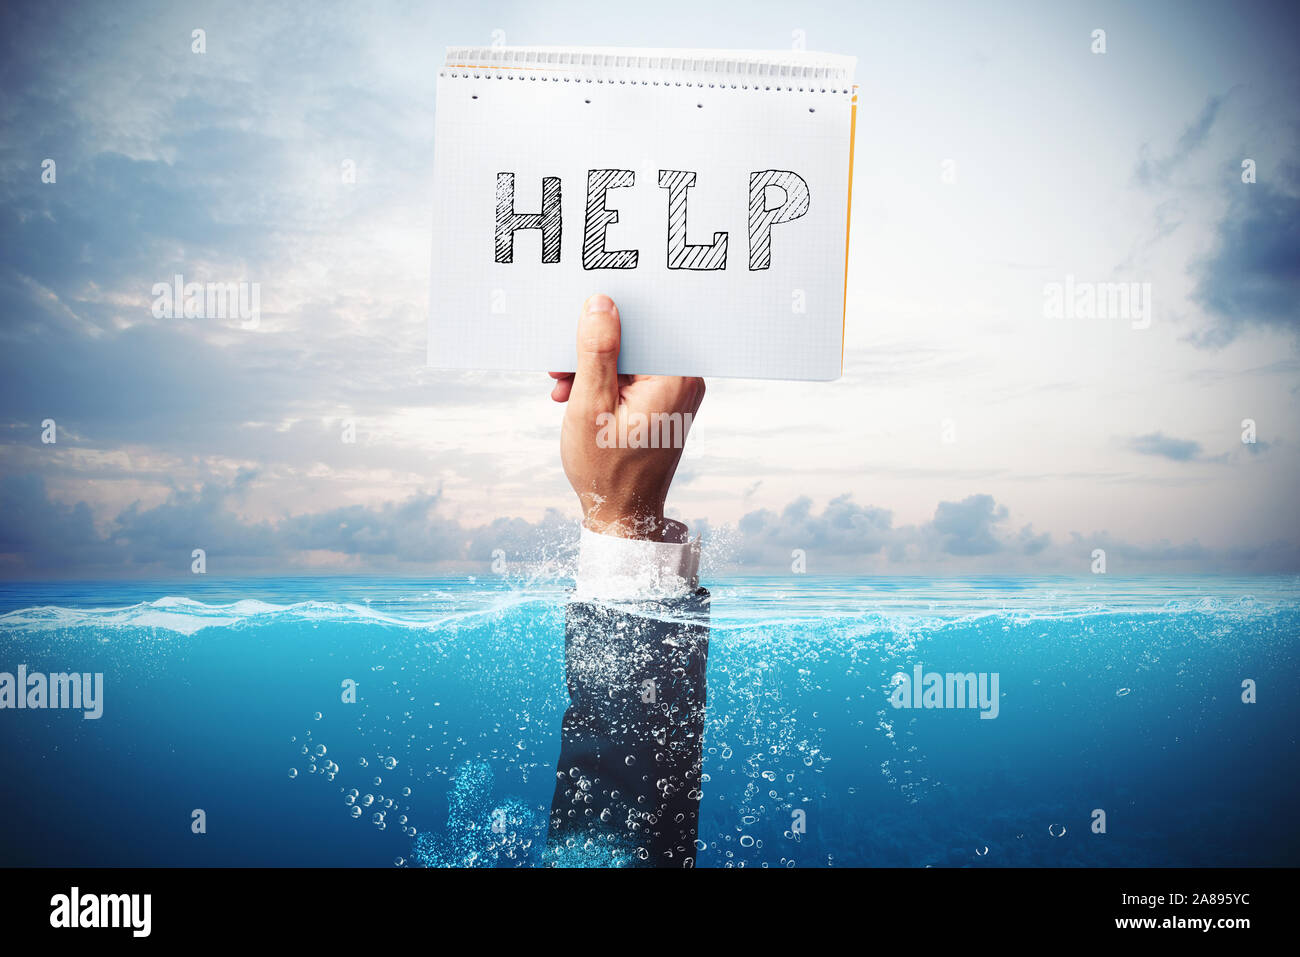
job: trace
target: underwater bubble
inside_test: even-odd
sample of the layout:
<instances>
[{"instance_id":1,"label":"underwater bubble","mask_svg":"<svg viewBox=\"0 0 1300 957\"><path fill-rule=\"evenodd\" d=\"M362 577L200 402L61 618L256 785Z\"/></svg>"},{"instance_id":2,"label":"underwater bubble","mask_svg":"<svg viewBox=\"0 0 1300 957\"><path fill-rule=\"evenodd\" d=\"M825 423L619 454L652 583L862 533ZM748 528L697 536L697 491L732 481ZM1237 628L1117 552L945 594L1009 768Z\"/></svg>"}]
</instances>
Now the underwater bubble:
<instances>
[{"instance_id":1,"label":"underwater bubble","mask_svg":"<svg viewBox=\"0 0 1300 957\"><path fill-rule=\"evenodd\" d=\"M1122 697L1126 696L1131 693L1131 689L1125 687L1117 690L1116 695L1118 697Z\"/></svg>"},{"instance_id":2,"label":"underwater bubble","mask_svg":"<svg viewBox=\"0 0 1300 957\"><path fill-rule=\"evenodd\" d=\"M362 797L361 802L362 806L368 807L374 802L374 798L372 794L367 793Z\"/></svg>"},{"instance_id":3,"label":"underwater bubble","mask_svg":"<svg viewBox=\"0 0 1300 957\"><path fill-rule=\"evenodd\" d=\"M359 766L364 768L368 766L367 759L363 756L359 758Z\"/></svg>"},{"instance_id":4,"label":"underwater bubble","mask_svg":"<svg viewBox=\"0 0 1300 957\"><path fill-rule=\"evenodd\" d=\"M398 762L395 757L389 756L383 760L383 764L386 769L392 770L397 766Z\"/></svg>"},{"instance_id":5,"label":"underwater bubble","mask_svg":"<svg viewBox=\"0 0 1300 957\"><path fill-rule=\"evenodd\" d=\"M398 867L402 867L405 863L405 858L399 856L394 859L394 866Z\"/></svg>"},{"instance_id":6,"label":"underwater bubble","mask_svg":"<svg viewBox=\"0 0 1300 957\"><path fill-rule=\"evenodd\" d=\"M322 756L326 755L327 751L325 744L320 744L316 746L315 752L317 756Z\"/></svg>"},{"instance_id":7,"label":"underwater bubble","mask_svg":"<svg viewBox=\"0 0 1300 957\"><path fill-rule=\"evenodd\" d=\"M740 845L743 847L750 847L754 845L754 837L747 835L742 835L740 839Z\"/></svg>"},{"instance_id":8,"label":"underwater bubble","mask_svg":"<svg viewBox=\"0 0 1300 957\"><path fill-rule=\"evenodd\" d=\"M376 786L382 784L382 777L376 776L372 783Z\"/></svg>"},{"instance_id":9,"label":"underwater bubble","mask_svg":"<svg viewBox=\"0 0 1300 957\"><path fill-rule=\"evenodd\" d=\"M625 766L631 766L635 764L635 757L632 755L628 755L625 759Z\"/></svg>"},{"instance_id":10,"label":"underwater bubble","mask_svg":"<svg viewBox=\"0 0 1300 957\"><path fill-rule=\"evenodd\" d=\"M378 824L384 821L384 812L376 812L372 817L372 822Z\"/></svg>"},{"instance_id":11,"label":"underwater bubble","mask_svg":"<svg viewBox=\"0 0 1300 957\"><path fill-rule=\"evenodd\" d=\"M988 845L981 848L977 848L975 852L976 856L982 857L988 855L989 851Z\"/></svg>"},{"instance_id":12,"label":"underwater bubble","mask_svg":"<svg viewBox=\"0 0 1300 957\"><path fill-rule=\"evenodd\" d=\"M412 789L408 786L402 789L401 793L403 797L409 797L412 793Z\"/></svg>"},{"instance_id":13,"label":"underwater bubble","mask_svg":"<svg viewBox=\"0 0 1300 957\"><path fill-rule=\"evenodd\" d=\"M350 815L354 818L359 818L362 813L361 807L353 805L350 811Z\"/></svg>"},{"instance_id":14,"label":"underwater bubble","mask_svg":"<svg viewBox=\"0 0 1300 957\"><path fill-rule=\"evenodd\" d=\"M1049 826L1048 830L1051 835L1058 838L1064 836L1066 832L1066 827L1063 825L1053 824Z\"/></svg>"},{"instance_id":15,"label":"underwater bubble","mask_svg":"<svg viewBox=\"0 0 1300 957\"><path fill-rule=\"evenodd\" d=\"M320 721L323 717L323 713L317 710L314 714L314 719Z\"/></svg>"},{"instance_id":16,"label":"underwater bubble","mask_svg":"<svg viewBox=\"0 0 1300 957\"><path fill-rule=\"evenodd\" d=\"M298 777L298 770L295 768L290 768L288 773L288 777L292 779Z\"/></svg>"}]
</instances>

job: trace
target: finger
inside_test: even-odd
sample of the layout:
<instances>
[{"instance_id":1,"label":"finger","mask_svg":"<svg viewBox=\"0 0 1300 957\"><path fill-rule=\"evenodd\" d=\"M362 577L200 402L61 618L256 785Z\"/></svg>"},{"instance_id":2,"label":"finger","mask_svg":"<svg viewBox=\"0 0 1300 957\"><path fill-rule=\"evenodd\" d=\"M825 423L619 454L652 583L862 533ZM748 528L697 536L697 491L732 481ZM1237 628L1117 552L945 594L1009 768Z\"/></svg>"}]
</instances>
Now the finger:
<instances>
[{"instance_id":1,"label":"finger","mask_svg":"<svg viewBox=\"0 0 1300 957\"><path fill-rule=\"evenodd\" d=\"M614 411L618 403L619 385L617 368L621 339L620 319L617 308L609 297L597 294L590 297L584 305L577 332L577 367L572 384L571 395L578 403L582 411L590 415Z\"/></svg>"},{"instance_id":2,"label":"finger","mask_svg":"<svg viewBox=\"0 0 1300 957\"><path fill-rule=\"evenodd\" d=\"M555 402L564 403L569 399L572 388L572 376L556 381L551 393L551 397Z\"/></svg>"},{"instance_id":3,"label":"finger","mask_svg":"<svg viewBox=\"0 0 1300 957\"><path fill-rule=\"evenodd\" d=\"M697 377L690 380L693 384L694 394L692 411L697 412L701 405L706 392L706 384L703 378Z\"/></svg>"},{"instance_id":4,"label":"finger","mask_svg":"<svg viewBox=\"0 0 1300 957\"><path fill-rule=\"evenodd\" d=\"M695 377L651 376L634 376L630 388L624 393L638 408L644 406L651 410L660 411L696 412L702 402L705 390L704 379Z\"/></svg>"}]
</instances>

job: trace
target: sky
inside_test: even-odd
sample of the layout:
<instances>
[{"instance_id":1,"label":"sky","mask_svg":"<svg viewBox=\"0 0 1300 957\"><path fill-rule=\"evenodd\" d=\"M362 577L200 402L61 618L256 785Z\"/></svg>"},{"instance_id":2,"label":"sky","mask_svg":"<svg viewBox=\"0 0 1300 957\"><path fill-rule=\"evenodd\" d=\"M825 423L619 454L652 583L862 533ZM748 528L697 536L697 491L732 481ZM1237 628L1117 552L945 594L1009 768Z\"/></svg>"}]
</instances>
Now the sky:
<instances>
[{"instance_id":1,"label":"sky","mask_svg":"<svg viewBox=\"0 0 1300 957\"><path fill-rule=\"evenodd\" d=\"M4 4L0 103L0 578L187 575L200 547L210 575L337 573L416 575L487 570L497 548L518 562L565 554L577 536L578 507L559 466L559 407L543 374L447 373L425 368L436 73L446 46L516 44L817 50L857 56L858 107L843 378L833 384L711 380L667 504L703 538L708 570L787 574L798 549L810 574L1091 574L1100 548L1110 575L1299 572L1300 384L1300 12L1283 3L540 3ZM261 321L155 316L155 284L186 281L258 283ZM1048 291L1068 283L1134 283L1150 292L1150 320L1051 314ZM194 53L192 30L205 30L206 51Z\"/></svg>"}]
</instances>

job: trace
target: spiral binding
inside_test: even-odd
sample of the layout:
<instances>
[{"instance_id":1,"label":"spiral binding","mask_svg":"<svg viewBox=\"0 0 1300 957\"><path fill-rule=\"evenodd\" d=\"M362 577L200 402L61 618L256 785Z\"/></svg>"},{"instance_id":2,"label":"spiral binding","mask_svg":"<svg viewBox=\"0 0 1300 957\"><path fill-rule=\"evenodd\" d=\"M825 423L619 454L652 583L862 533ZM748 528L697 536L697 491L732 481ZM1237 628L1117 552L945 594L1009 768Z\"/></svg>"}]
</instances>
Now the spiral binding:
<instances>
[{"instance_id":1,"label":"spiral binding","mask_svg":"<svg viewBox=\"0 0 1300 957\"><path fill-rule=\"evenodd\" d=\"M722 88L852 94L855 57L797 51L668 50L558 47L448 47L442 76L506 80Z\"/></svg>"}]
</instances>

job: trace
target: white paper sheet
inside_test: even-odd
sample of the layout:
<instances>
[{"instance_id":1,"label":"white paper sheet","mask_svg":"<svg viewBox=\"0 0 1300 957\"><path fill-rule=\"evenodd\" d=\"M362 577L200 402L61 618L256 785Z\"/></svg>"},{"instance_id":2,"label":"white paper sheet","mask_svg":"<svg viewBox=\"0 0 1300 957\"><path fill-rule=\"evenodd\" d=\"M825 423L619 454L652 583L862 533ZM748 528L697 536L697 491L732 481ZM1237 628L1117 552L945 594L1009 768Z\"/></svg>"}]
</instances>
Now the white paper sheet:
<instances>
[{"instance_id":1,"label":"white paper sheet","mask_svg":"<svg viewBox=\"0 0 1300 957\"><path fill-rule=\"evenodd\" d=\"M827 80L810 68L782 77L779 60L720 61L703 70L620 67L605 50L604 66L533 67L517 52L502 66L447 66L438 78L429 364L437 368L567 371L574 367L576 324L581 304L594 291L609 294L619 306L623 330L620 370L632 373L830 380L841 372L853 92L842 71ZM589 205L589 175L597 187Z\"/></svg>"}]
</instances>

